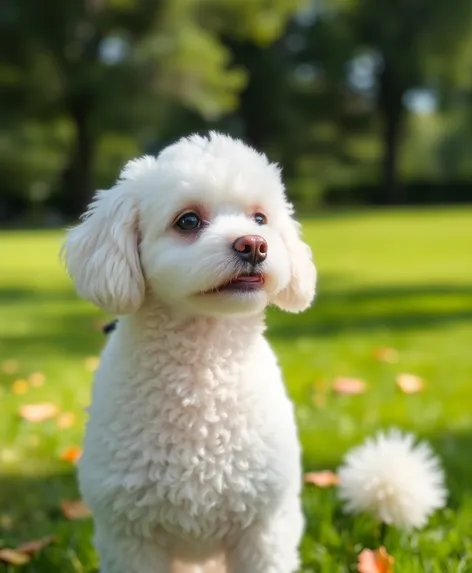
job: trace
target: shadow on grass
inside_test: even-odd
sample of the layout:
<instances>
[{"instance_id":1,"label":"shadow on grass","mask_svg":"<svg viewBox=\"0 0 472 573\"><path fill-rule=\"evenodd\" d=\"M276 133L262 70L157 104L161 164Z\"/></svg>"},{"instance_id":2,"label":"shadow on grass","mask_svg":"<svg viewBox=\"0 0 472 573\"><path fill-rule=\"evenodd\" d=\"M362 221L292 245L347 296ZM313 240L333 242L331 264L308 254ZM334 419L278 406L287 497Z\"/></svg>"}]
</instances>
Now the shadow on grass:
<instances>
[{"instance_id":1,"label":"shadow on grass","mask_svg":"<svg viewBox=\"0 0 472 573\"><path fill-rule=\"evenodd\" d=\"M334 290L328 287L335 283L331 279L321 288L314 306L308 311L294 318L288 318L280 313L270 313L270 337L293 339L298 337L315 336L332 336L344 331L350 332L382 329L393 330L405 330L438 327L453 323L468 322L472 320L472 285L398 285L356 289Z\"/></svg>"},{"instance_id":2,"label":"shadow on grass","mask_svg":"<svg viewBox=\"0 0 472 573\"><path fill-rule=\"evenodd\" d=\"M51 573L57 571L64 573L93 573L97 571L97 559L92 546L92 520L89 518L71 521L64 516L61 509L61 502L79 499L74 470L44 476L0 475L0 546L15 547L22 543L52 535L55 541L35 555L30 563L22 567L23 573ZM5 571L13 570L7 567Z\"/></svg>"},{"instance_id":3,"label":"shadow on grass","mask_svg":"<svg viewBox=\"0 0 472 573\"><path fill-rule=\"evenodd\" d=\"M60 509L61 500L76 499L78 495L74 470L45 476L0 475L0 541L5 545L13 546L24 541L51 534L57 536L57 544L48 548L34 561L25 568L24 572L60 571L64 573L81 571L85 573L96 571L96 556L91 545L92 529L91 520L72 522L65 520ZM318 562L313 551L314 544L320 544L341 563L355 563L357 550L353 543L352 527L356 528L354 540L363 547L376 546L379 534L377 526L372 520L365 516L353 518L343 514L334 489L326 490L306 486L303 493L304 509L307 520L306 535L302 548L305 563L310 567ZM450 495L446 512L438 512L432 519L431 527L454 527L455 515L466 507L472 507L472 465L468 460L472 445L472 432L454 432L445 430L422 438L427 439L441 459L445 468ZM305 470L310 469L310 461L305 459ZM317 461L323 467L327 467L323 462ZM397 533L391 532L394 537L399 537Z\"/></svg>"},{"instance_id":4,"label":"shadow on grass","mask_svg":"<svg viewBox=\"0 0 472 573\"><path fill-rule=\"evenodd\" d=\"M0 313L5 308L12 323L12 329L5 328L0 340L1 356L19 358L26 355L47 356L52 353L75 357L81 357L99 352L106 339L99 327L100 312L91 305L79 303L77 295L71 290L40 290L8 287L0 290Z\"/></svg>"},{"instance_id":5,"label":"shadow on grass","mask_svg":"<svg viewBox=\"0 0 472 573\"><path fill-rule=\"evenodd\" d=\"M362 332L379 330L402 331L439 327L450 324L464 323L472 321L472 285L462 285L438 284L385 286L359 289L351 288L336 290L335 285L346 284L346 279L340 276L321 277L321 287L315 304L310 310L295 317L279 312L269 311L269 336L275 338L292 340L302 337L335 336L343 332ZM31 329L4 335L0 344L6 357L31 352L41 352L52 348L61 353L71 355L96 354L105 342L103 334L97 329L96 322L100 315L91 305L77 306L77 297L72 290L39 290L9 287L0 290L0 306L7 305L9 309L13 306L30 305L31 309L27 320L35 326ZM57 309L52 308L54 304L58 305Z\"/></svg>"},{"instance_id":6,"label":"shadow on grass","mask_svg":"<svg viewBox=\"0 0 472 573\"><path fill-rule=\"evenodd\" d=\"M425 437L440 458L446 472L446 478L450 494L448 505L455 509L461 507L465 498L469 498L472 507L472 476L472 462L470 456L472 449L472 430L461 432L447 429Z\"/></svg>"},{"instance_id":7,"label":"shadow on grass","mask_svg":"<svg viewBox=\"0 0 472 573\"><path fill-rule=\"evenodd\" d=\"M78 300L77 295L71 290L64 289L52 290L36 289L20 287L5 287L0 289L0 304L7 304L11 305L29 303L36 303L40 304L53 302L57 303L68 302L73 302Z\"/></svg>"},{"instance_id":8,"label":"shadow on grass","mask_svg":"<svg viewBox=\"0 0 472 573\"><path fill-rule=\"evenodd\" d=\"M44 524L52 526L56 523L64 520L61 510L61 502L65 500L72 500L77 499L78 494L75 471L71 470L60 473L55 473L42 476L27 475L0 475L0 510L3 517L1 525L2 536L7 536L11 530L20 535L22 529L32 534L39 533L39 528L44 532Z\"/></svg>"}]
</instances>

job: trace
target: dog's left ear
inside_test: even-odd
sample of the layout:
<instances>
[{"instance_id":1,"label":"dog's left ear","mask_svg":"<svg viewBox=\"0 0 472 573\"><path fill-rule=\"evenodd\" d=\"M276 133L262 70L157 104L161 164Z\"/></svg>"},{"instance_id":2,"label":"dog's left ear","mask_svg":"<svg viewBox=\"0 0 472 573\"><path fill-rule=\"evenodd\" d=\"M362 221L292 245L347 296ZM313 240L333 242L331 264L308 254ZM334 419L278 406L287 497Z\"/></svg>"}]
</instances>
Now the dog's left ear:
<instances>
[{"instance_id":1,"label":"dog's left ear","mask_svg":"<svg viewBox=\"0 0 472 573\"><path fill-rule=\"evenodd\" d=\"M80 296L89 300L108 313L120 315L135 312L141 305L144 297L145 287L144 277L141 268L138 249L138 210L130 181L121 181L109 190L98 191L81 223L70 230L61 253Z\"/></svg>"},{"instance_id":2,"label":"dog's left ear","mask_svg":"<svg viewBox=\"0 0 472 573\"><path fill-rule=\"evenodd\" d=\"M291 213L292 209L290 205L287 217L282 232L282 238L288 250L291 264L291 276L289 284L275 296L274 304L281 309L289 312L298 313L308 308L312 302L315 295L316 283L316 269L312 259L312 253L310 248L301 238L301 225L291 217Z\"/></svg>"}]
</instances>

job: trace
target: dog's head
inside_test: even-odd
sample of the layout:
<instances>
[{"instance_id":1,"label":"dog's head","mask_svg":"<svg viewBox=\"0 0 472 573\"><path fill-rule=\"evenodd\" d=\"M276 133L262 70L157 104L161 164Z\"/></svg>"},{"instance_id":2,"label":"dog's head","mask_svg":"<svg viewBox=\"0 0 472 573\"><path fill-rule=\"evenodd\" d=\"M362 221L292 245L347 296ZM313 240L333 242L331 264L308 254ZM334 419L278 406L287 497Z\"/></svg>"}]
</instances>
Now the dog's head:
<instances>
[{"instance_id":1,"label":"dog's head","mask_svg":"<svg viewBox=\"0 0 472 573\"><path fill-rule=\"evenodd\" d=\"M271 303L287 311L298 312L308 307L314 297L316 274L309 247L301 240L299 224L293 219L292 206L287 202L278 167L268 162L267 158L241 142L212 132L209 137L194 136L181 140L162 151L157 158L147 156L127 163L113 189L98 192L80 224L70 230L63 251L66 263L80 295L112 314L129 314L139 309L147 292L165 305L189 313L213 315L260 312Z\"/></svg>"}]
</instances>

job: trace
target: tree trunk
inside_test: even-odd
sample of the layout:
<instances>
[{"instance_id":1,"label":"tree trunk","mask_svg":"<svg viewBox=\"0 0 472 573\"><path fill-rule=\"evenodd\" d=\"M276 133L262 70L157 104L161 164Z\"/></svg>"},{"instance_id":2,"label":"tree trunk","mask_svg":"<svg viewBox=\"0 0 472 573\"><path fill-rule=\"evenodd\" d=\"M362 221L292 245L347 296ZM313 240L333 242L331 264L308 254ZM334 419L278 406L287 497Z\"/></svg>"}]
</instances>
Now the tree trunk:
<instances>
[{"instance_id":1,"label":"tree trunk","mask_svg":"<svg viewBox=\"0 0 472 573\"><path fill-rule=\"evenodd\" d=\"M382 143L381 184L383 193L382 202L388 204L398 204L404 201L402 190L399 178L399 155L403 130L404 110L402 100L404 91L398 80L395 69L389 60L385 57L383 70L380 75L380 86L378 103L382 126Z\"/></svg>"},{"instance_id":2,"label":"tree trunk","mask_svg":"<svg viewBox=\"0 0 472 573\"><path fill-rule=\"evenodd\" d=\"M89 106L87 101L75 101L69 107L70 116L74 126L75 134L67 163L63 171L61 190L62 197L61 206L65 215L76 218L85 210L93 195L94 191L93 176L94 142L90 127Z\"/></svg>"},{"instance_id":3,"label":"tree trunk","mask_svg":"<svg viewBox=\"0 0 472 573\"><path fill-rule=\"evenodd\" d=\"M272 126L269 124L267 111L270 106L264 99L266 93L265 89L259 89L259 84L267 80L266 76L262 77L261 71L260 67L264 61L264 53L258 48L250 42L240 42L232 40L227 40L226 43L233 53L234 63L236 66L240 66L247 69L248 75L248 83L241 92L239 98L239 106L237 114L242 120L244 125L244 138L246 142L261 151L265 150L270 139L270 134Z\"/></svg>"}]
</instances>

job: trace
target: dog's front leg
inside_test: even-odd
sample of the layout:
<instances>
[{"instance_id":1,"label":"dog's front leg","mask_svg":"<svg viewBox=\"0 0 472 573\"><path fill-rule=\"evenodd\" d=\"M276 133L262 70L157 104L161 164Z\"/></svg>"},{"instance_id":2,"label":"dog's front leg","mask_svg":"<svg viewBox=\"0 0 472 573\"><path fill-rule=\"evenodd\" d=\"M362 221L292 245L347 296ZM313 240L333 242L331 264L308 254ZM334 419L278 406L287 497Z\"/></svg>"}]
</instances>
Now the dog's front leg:
<instances>
[{"instance_id":1,"label":"dog's front leg","mask_svg":"<svg viewBox=\"0 0 472 573\"><path fill-rule=\"evenodd\" d=\"M232 546L228 553L228 573L295 573L299 565L298 547L303 533L304 521L298 498L291 500L279 511L271 517L259 521L248 528L240 537L237 543Z\"/></svg>"},{"instance_id":2,"label":"dog's front leg","mask_svg":"<svg viewBox=\"0 0 472 573\"><path fill-rule=\"evenodd\" d=\"M96 524L94 543L99 555L100 563L100 573L172 573L171 564L171 558L168 550L158 545L156 541L133 536L116 535Z\"/></svg>"}]
</instances>

